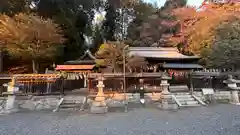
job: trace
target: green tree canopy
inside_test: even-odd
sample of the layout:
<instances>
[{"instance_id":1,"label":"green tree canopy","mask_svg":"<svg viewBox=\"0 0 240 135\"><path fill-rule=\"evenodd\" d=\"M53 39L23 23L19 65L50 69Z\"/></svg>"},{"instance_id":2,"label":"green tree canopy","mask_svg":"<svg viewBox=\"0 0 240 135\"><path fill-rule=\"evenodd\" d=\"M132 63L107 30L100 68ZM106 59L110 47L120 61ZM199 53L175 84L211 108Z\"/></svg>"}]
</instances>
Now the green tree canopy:
<instances>
[{"instance_id":1,"label":"green tree canopy","mask_svg":"<svg viewBox=\"0 0 240 135\"><path fill-rule=\"evenodd\" d=\"M220 26L218 26L216 32L216 36L212 46L210 49L206 49L202 52L202 56L207 66L211 67L215 67L220 68L218 67L225 68L240 68L240 22L240 18L235 16L231 20L226 22L222 22Z\"/></svg>"}]
</instances>

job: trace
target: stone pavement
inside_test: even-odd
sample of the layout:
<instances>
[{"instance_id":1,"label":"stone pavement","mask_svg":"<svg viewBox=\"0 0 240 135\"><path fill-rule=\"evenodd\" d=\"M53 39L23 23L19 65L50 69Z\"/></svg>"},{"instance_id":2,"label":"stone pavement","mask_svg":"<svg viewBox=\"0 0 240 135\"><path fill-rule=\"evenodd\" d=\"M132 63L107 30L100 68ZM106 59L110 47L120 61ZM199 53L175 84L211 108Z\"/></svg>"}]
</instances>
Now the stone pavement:
<instances>
[{"instance_id":1,"label":"stone pavement","mask_svg":"<svg viewBox=\"0 0 240 135\"><path fill-rule=\"evenodd\" d=\"M206 107L188 108L190 109L179 110L176 112L163 111L149 108L137 108L127 113L110 113L103 115L84 114L80 112L68 112L64 111L53 113L48 111L44 112L24 112L13 114L0 116L0 134L3 135L240 135L240 106L225 104Z\"/></svg>"}]
</instances>

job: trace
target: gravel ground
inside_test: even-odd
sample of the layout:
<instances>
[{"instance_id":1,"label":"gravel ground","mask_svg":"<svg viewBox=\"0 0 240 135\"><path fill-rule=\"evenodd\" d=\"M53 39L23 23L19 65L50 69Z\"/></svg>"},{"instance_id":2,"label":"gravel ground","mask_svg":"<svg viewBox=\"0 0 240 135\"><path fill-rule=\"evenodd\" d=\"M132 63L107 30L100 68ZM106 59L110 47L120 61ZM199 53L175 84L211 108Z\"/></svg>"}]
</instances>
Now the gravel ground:
<instances>
[{"instance_id":1,"label":"gravel ground","mask_svg":"<svg viewBox=\"0 0 240 135\"><path fill-rule=\"evenodd\" d=\"M183 109L176 112L170 112L153 109L148 108L148 109L139 108L126 113L109 113L105 115L96 115L62 111L57 113L47 112L26 112L0 116L0 135L240 135L240 106L230 105L219 105L208 107L202 107Z\"/></svg>"}]
</instances>

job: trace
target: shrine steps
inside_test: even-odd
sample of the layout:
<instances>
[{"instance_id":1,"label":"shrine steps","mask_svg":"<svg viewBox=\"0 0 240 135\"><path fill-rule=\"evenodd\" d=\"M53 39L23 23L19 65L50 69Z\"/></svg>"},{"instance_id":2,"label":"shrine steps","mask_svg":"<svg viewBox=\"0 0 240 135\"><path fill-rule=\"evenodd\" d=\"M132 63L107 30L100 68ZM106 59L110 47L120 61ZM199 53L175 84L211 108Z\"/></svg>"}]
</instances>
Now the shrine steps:
<instances>
[{"instance_id":1,"label":"shrine steps","mask_svg":"<svg viewBox=\"0 0 240 135\"><path fill-rule=\"evenodd\" d=\"M178 102L179 107L195 107L204 105L206 104L195 96L193 95L189 92L185 92L183 93L174 93L175 98L176 102Z\"/></svg>"},{"instance_id":2,"label":"shrine steps","mask_svg":"<svg viewBox=\"0 0 240 135\"><path fill-rule=\"evenodd\" d=\"M61 98L58 103L56 107L53 111L54 112L56 112L60 110L81 110L83 104L82 103L84 102L81 102L74 100L67 99Z\"/></svg>"}]
</instances>

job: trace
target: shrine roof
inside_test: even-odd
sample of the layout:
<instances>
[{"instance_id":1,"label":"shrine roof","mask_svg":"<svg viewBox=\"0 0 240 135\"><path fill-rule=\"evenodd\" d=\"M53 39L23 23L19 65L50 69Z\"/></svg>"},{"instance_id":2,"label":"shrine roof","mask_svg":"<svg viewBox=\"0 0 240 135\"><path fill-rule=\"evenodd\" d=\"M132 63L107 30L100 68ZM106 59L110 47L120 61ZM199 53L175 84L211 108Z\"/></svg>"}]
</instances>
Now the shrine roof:
<instances>
[{"instance_id":1,"label":"shrine roof","mask_svg":"<svg viewBox=\"0 0 240 135\"><path fill-rule=\"evenodd\" d=\"M15 79L54 79L52 78L56 79L61 77L59 76L61 75L52 73L50 74L2 74L0 75L0 79L12 79L13 76Z\"/></svg>"},{"instance_id":2,"label":"shrine roof","mask_svg":"<svg viewBox=\"0 0 240 135\"><path fill-rule=\"evenodd\" d=\"M91 65L95 64L95 60L73 60L71 61L67 61L63 64L70 65Z\"/></svg>"},{"instance_id":3,"label":"shrine roof","mask_svg":"<svg viewBox=\"0 0 240 135\"><path fill-rule=\"evenodd\" d=\"M77 64L95 64L95 59L96 59L94 55L89 51L91 50L86 50L84 54L85 55L83 55L79 58L75 60L67 61L63 64L74 64L72 65Z\"/></svg>"},{"instance_id":4,"label":"shrine roof","mask_svg":"<svg viewBox=\"0 0 240 135\"><path fill-rule=\"evenodd\" d=\"M57 74L15 74L11 76L14 77L16 79L56 79L61 77L61 75Z\"/></svg>"},{"instance_id":5,"label":"shrine roof","mask_svg":"<svg viewBox=\"0 0 240 135\"><path fill-rule=\"evenodd\" d=\"M171 47L129 47L129 55L134 56L138 56L146 58L155 58L172 59L197 59L200 57L196 56L190 56L184 55L179 52L177 48Z\"/></svg>"},{"instance_id":6,"label":"shrine roof","mask_svg":"<svg viewBox=\"0 0 240 135\"><path fill-rule=\"evenodd\" d=\"M95 65L56 65L58 66L54 69L59 70L89 70L93 69Z\"/></svg>"}]
</instances>

